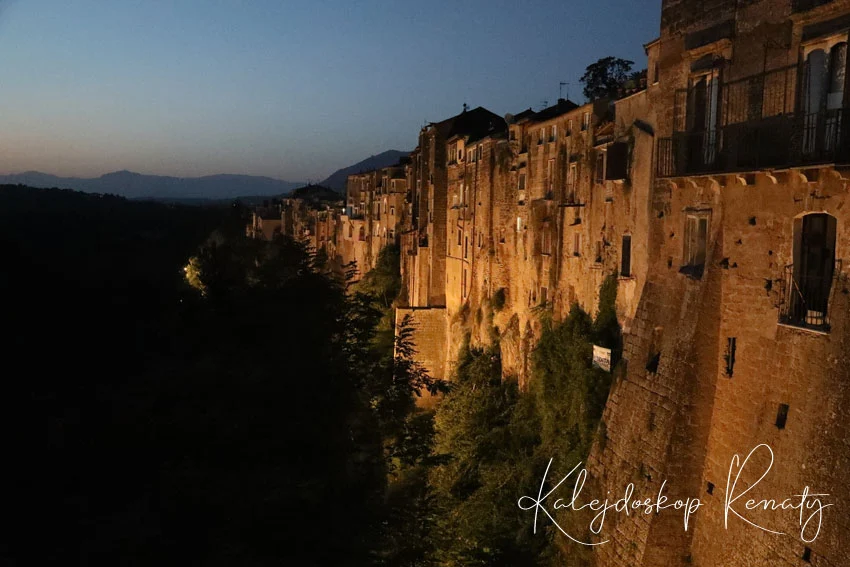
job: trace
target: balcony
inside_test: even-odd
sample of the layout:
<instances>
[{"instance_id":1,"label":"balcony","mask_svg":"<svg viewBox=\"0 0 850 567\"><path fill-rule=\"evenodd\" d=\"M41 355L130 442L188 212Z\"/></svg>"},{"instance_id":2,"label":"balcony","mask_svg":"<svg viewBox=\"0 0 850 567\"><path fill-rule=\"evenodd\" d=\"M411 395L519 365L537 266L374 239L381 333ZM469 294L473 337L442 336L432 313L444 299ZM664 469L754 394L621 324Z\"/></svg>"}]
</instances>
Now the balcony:
<instances>
[{"instance_id":1,"label":"balcony","mask_svg":"<svg viewBox=\"0 0 850 567\"><path fill-rule=\"evenodd\" d=\"M795 274L793 265L786 266L782 282L779 323L785 325L824 333L829 331L830 325L828 309L832 292L837 286L834 280L841 271L841 262L837 261L834 271L835 275L827 276L810 276Z\"/></svg>"},{"instance_id":2,"label":"balcony","mask_svg":"<svg viewBox=\"0 0 850 567\"><path fill-rule=\"evenodd\" d=\"M850 123L846 108L811 113L785 114L723 126L711 131L677 132L671 137L658 140L657 176L662 177L673 177L717 173L727 173L791 167L803 167L831 163L850 163Z\"/></svg>"}]
</instances>

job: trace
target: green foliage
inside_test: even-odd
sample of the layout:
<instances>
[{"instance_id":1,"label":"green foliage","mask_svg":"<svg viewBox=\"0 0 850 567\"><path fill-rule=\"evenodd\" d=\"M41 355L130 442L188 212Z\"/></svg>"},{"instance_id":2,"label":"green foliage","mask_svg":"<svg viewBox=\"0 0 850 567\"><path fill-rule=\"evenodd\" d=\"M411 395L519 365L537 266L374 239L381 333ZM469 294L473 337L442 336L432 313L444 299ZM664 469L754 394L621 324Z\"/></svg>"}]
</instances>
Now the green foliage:
<instances>
[{"instance_id":1,"label":"green foliage","mask_svg":"<svg viewBox=\"0 0 850 567\"><path fill-rule=\"evenodd\" d=\"M386 352L393 348L394 334L394 313L393 306L401 290L400 261L400 248L393 243L381 249L374 268L365 274L362 279L352 286L354 291L370 299L377 309L381 310L383 315L375 330L375 349Z\"/></svg>"},{"instance_id":2,"label":"green foliage","mask_svg":"<svg viewBox=\"0 0 850 567\"><path fill-rule=\"evenodd\" d=\"M384 308L390 308L397 297L401 289L400 262L400 247L394 244L390 244L381 249L373 269L366 273L357 286L358 290L374 296Z\"/></svg>"},{"instance_id":3,"label":"green foliage","mask_svg":"<svg viewBox=\"0 0 850 567\"><path fill-rule=\"evenodd\" d=\"M435 451L440 463L430 473L429 478L436 505L436 520L432 534L437 562L441 565L525 565L533 563L544 540L530 538L530 533L525 530L526 522L516 504L517 494L532 482L528 475L527 462L537 442L534 417L522 400L515 381L502 382L498 347L485 350L467 348L463 351L452 390L437 410Z\"/></svg>"},{"instance_id":4,"label":"green foliage","mask_svg":"<svg viewBox=\"0 0 850 567\"><path fill-rule=\"evenodd\" d=\"M550 458L554 459L549 478L559 478L578 463L585 463L595 439L603 443L607 434L601 418L611 383L611 375L591 365L593 344L619 345L620 337L615 313L616 279L610 277L600 291L600 308L596 321L575 305L565 320L556 324L548 317L541 317L544 330L532 356L533 373L528 392L519 392L515 380L502 381L498 345L485 351L464 346L451 390L437 410L435 451L439 464L430 471L429 479L436 515L431 535L439 565L585 565L589 561L588 550L579 546L559 547L554 528L532 534L530 516L517 508L516 501L539 483ZM565 515L558 520L574 534L586 534L588 524L582 516Z\"/></svg>"},{"instance_id":5,"label":"green foliage","mask_svg":"<svg viewBox=\"0 0 850 567\"><path fill-rule=\"evenodd\" d=\"M585 72L579 81L584 85L583 94L589 102L608 97L616 97L619 89L629 80L631 68L634 62L609 56L602 58L587 67Z\"/></svg>"}]
</instances>

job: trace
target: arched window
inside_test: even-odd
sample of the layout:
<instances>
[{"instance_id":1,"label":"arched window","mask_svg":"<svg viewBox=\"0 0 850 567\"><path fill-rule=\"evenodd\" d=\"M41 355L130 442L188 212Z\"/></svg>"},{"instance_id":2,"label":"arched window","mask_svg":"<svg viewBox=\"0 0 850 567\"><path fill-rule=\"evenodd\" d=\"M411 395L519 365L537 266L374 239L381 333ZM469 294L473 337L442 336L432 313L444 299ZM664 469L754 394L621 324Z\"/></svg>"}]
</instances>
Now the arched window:
<instances>
[{"instance_id":1,"label":"arched window","mask_svg":"<svg viewBox=\"0 0 850 567\"><path fill-rule=\"evenodd\" d=\"M832 288L835 268L836 218L826 213L811 213L795 220L794 235L793 265L786 269L785 301L782 314L783 322L795 326L826 330L828 326L828 306Z\"/></svg>"}]
</instances>

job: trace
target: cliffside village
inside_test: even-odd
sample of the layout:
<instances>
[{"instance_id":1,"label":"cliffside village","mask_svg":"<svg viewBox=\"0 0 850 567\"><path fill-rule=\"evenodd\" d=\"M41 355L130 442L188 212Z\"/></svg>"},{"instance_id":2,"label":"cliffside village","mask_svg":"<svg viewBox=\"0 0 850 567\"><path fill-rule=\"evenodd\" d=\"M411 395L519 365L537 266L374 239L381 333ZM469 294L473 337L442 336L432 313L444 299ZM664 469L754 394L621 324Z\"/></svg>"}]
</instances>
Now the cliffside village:
<instances>
[{"instance_id":1,"label":"cliffside village","mask_svg":"<svg viewBox=\"0 0 850 567\"><path fill-rule=\"evenodd\" d=\"M636 91L580 105L565 99L541 111L526 110L502 117L479 106L421 129L416 149L400 165L349 176L344 203L322 206L290 198L278 209L257 211L248 233L268 239L276 230L306 239L339 266L355 261L361 273L367 272L388 243L400 246L403 287L396 318L413 315L420 358L434 376L448 379L465 335L475 344L500 343L504 373L525 385L530 375L530 354L541 331L541 310L563 320L574 302L594 314L604 279L616 277L618 318L625 334L622 360L604 415L606 438L595 446L587 466L601 487L620 492L631 481L644 494L666 480L670 499L699 495L708 506L687 532L677 516L620 516L598 552L601 566L723 565L850 565L850 487L850 285L846 258L850 258L850 122L843 117L850 104L847 54L850 0L663 0L660 36L645 45L647 77ZM800 517L788 513L754 514L781 537L736 520L725 525L723 502L730 458L766 442L777 456L772 471L751 494L778 499L808 486L838 502L825 516L818 538L801 537Z\"/></svg>"}]
</instances>

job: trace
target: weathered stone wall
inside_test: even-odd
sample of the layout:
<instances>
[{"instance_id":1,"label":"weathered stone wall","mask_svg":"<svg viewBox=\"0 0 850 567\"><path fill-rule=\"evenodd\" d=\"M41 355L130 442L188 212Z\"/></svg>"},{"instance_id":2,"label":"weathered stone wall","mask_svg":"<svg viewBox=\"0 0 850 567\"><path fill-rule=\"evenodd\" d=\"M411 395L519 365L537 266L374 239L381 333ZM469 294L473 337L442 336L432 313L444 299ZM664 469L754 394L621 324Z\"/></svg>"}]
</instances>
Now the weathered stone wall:
<instances>
[{"instance_id":1,"label":"weathered stone wall","mask_svg":"<svg viewBox=\"0 0 850 567\"><path fill-rule=\"evenodd\" d=\"M840 511L850 499L846 478L850 456L847 402L850 371L847 346L850 309L847 267L842 261L850 252L847 206L848 188L845 172L830 165L811 169L744 170L738 173L653 180L649 221L648 278L624 347L625 369L612 390L604 415L606 437L594 447L590 469L605 490L620 492L628 482L636 482L636 493L654 494L666 479L668 497L699 497L704 504L685 533L681 514L668 512L649 517L617 515L605 530L614 541L598 549L599 566L672 566L801 565L805 547L810 549L812 565L849 565L847 515ZM667 136L676 128L675 90L686 88L691 65L709 53L727 58L724 73L728 81L798 62L803 25L850 12L850 2L833 2L791 18L789 2L759 1L743 3L664 2L662 36L649 55L660 63L660 82L647 90L650 107L656 110L656 135ZM830 213L836 220L836 276L829 306L830 326L828 334L780 324L782 306L789 301L787 266L794 263L795 223L807 213ZM746 497L783 499L799 493L807 485L836 505L825 510L821 534L809 544L800 537L799 514L793 511L750 512L737 506L750 520L786 535L769 534L732 516L725 528L723 506L731 458L737 453L742 459L759 443L767 443L776 454L772 471L758 483L767 465L766 452L755 456L741 482L755 488ZM705 269L701 276L679 271L685 264L686 217L690 210L708 215L709 235ZM730 18L730 4L738 7L733 36L702 46L693 36ZM797 71L790 70L787 109L796 109ZM781 430L776 424L780 403L789 405L787 422ZM734 364L729 374L729 340L735 338Z\"/></svg>"}]
</instances>

